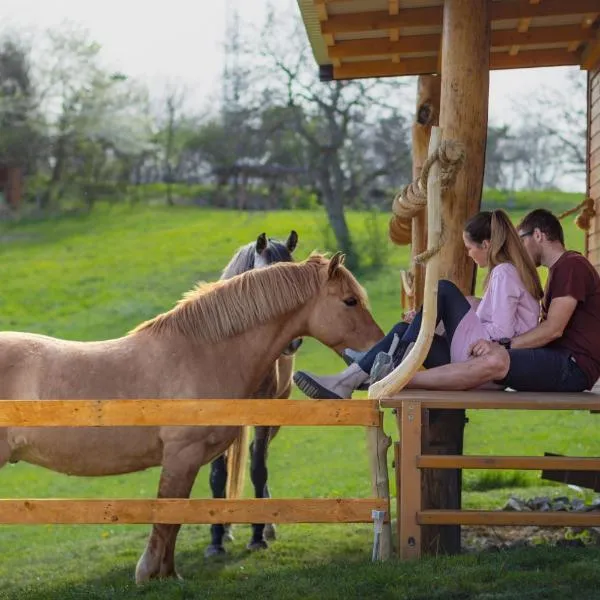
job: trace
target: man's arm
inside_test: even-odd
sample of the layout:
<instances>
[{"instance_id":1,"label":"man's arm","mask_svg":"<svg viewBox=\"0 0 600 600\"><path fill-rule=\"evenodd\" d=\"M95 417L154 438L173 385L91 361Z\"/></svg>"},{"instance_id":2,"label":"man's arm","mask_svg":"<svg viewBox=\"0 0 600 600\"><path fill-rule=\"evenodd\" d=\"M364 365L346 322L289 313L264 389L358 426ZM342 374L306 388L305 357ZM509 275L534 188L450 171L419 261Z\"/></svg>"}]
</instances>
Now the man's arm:
<instances>
[{"instance_id":1,"label":"man's arm","mask_svg":"<svg viewBox=\"0 0 600 600\"><path fill-rule=\"evenodd\" d=\"M512 339L511 344L511 348L537 348L542 347L562 336L565 329L574 312L577 305L577 300L571 296L562 296L564 297L553 298L550 304L546 320L542 322L535 328L523 334Z\"/></svg>"}]
</instances>

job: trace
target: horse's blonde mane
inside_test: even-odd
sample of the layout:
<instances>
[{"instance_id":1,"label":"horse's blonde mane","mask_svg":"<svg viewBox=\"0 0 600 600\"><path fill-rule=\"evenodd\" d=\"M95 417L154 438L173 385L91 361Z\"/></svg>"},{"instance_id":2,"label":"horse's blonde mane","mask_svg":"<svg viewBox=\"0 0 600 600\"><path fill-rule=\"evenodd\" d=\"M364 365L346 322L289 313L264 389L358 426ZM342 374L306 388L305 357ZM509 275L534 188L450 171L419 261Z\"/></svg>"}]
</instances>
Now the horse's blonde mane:
<instances>
[{"instance_id":1,"label":"horse's blonde mane","mask_svg":"<svg viewBox=\"0 0 600 600\"><path fill-rule=\"evenodd\" d=\"M320 254L314 254L302 263L278 263L268 267L246 272L227 280L222 280L212 283L201 283L192 290L186 293L173 309L137 326L132 332L147 331L151 333L181 333L202 341L215 343L225 338L237 335L253 327L295 310L315 296L327 279L325 272L330 261ZM356 297L362 305L366 305L366 295L352 274L343 267L338 267L335 276L343 285L344 291Z\"/></svg>"}]
</instances>

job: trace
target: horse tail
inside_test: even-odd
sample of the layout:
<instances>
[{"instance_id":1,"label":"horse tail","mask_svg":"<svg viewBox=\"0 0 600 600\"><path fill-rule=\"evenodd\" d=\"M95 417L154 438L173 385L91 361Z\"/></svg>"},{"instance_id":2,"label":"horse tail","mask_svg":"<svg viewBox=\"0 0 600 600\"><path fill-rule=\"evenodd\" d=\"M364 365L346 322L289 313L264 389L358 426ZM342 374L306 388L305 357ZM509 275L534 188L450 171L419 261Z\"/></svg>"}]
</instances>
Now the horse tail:
<instances>
[{"instance_id":1,"label":"horse tail","mask_svg":"<svg viewBox=\"0 0 600 600\"><path fill-rule=\"evenodd\" d=\"M243 493L245 481L246 466L248 459L249 426L243 426L227 452L227 473L226 498L236 499L241 497Z\"/></svg>"}]
</instances>

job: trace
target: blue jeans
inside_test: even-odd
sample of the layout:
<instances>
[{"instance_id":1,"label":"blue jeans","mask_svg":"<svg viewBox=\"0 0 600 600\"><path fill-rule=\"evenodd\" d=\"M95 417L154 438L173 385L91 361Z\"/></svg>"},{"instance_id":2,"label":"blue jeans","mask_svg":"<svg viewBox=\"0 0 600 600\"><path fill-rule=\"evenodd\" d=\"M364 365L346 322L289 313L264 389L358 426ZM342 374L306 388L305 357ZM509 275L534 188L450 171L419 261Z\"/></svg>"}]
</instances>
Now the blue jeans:
<instances>
[{"instance_id":1,"label":"blue jeans","mask_svg":"<svg viewBox=\"0 0 600 600\"><path fill-rule=\"evenodd\" d=\"M559 348L543 348L530 349L512 349L508 351L510 356L510 366L507 375L502 380L494 382L518 391L559 392L581 392L590 388L587 377L577 364L568 350Z\"/></svg>"}]
</instances>

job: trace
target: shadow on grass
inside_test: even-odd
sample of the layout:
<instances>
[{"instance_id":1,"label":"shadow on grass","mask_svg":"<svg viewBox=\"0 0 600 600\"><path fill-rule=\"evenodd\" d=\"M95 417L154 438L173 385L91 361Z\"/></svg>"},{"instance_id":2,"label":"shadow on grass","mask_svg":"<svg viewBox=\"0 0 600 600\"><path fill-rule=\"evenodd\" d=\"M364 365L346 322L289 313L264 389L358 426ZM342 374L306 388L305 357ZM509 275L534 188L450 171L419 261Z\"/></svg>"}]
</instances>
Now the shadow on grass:
<instances>
[{"instance_id":1,"label":"shadow on grass","mask_svg":"<svg viewBox=\"0 0 600 600\"><path fill-rule=\"evenodd\" d=\"M459 600L475 598L514 599L561 599L575 597L579 599L596 598L600 582L600 573L596 567L600 554L600 549L593 547L578 549L542 547L429 559L411 563L401 563L395 560L382 564L373 564L367 561L333 553L328 560L281 566L273 565L266 552L252 565L243 566L249 554L241 552L210 564L198 560L197 552L183 552L178 557L180 571L187 574L187 581L157 581L138 587L133 583L131 567L111 570L99 577L51 585L38 581L0 592L2 600L59 600L116 600L134 598L149 600L207 598L267 598L288 599L389 598L420 600Z\"/></svg>"}]
</instances>

